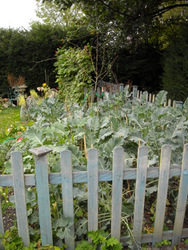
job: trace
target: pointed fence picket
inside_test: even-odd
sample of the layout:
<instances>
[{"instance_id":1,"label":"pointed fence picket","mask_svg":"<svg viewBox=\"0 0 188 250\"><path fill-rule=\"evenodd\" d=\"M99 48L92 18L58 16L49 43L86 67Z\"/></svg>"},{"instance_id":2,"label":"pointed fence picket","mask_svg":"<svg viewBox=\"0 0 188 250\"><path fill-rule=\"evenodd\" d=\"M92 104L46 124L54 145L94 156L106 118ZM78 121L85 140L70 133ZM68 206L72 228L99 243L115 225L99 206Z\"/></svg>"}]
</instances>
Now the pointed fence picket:
<instances>
[{"instance_id":1,"label":"pointed fence picket","mask_svg":"<svg viewBox=\"0 0 188 250\"><path fill-rule=\"evenodd\" d=\"M29 150L33 153L35 160L35 174L23 174L22 156L20 152L12 152L12 161L13 175L0 175L0 187L11 186L14 188L17 222L19 235L23 240L25 246L29 245L29 239L25 193L26 186L36 186L38 200L40 229L42 245L53 244L49 194L49 184L54 185L58 184L62 185L63 215L70 218L74 221L73 190L74 183L88 183L88 230L98 230L98 182L103 182L108 181L112 182L112 202L111 225L111 235L117 238L126 246L127 236L121 237L121 217L123 180L136 180L135 196L134 217L133 230L135 249L140 249L142 243L150 243L154 244L165 239L172 240L173 245L179 242L183 238L188 237L188 228L183 228L188 192L188 143L184 147L182 166L178 165L174 166L170 166L171 151L171 147L167 145L162 146L160 167L156 167L152 168L148 167L148 148L144 146L138 148L137 168L123 168L124 158L124 152L121 147L115 148L113 154L113 171L98 170L98 151L95 149L88 149L87 167L87 171L76 172L72 172L72 154L68 149L60 153L61 173L48 173L48 168L47 155L51 150L45 147ZM153 234L143 234L144 206L146 183L147 178L159 178L158 193ZM177 207L173 231L163 231L168 185L169 178L175 176L180 176L179 194L177 198ZM66 238L65 242L70 250L75 249L74 232L74 224L70 229L70 237ZM0 207L0 233L4 233L1 205Z\"/></svg>"}]
</instances>

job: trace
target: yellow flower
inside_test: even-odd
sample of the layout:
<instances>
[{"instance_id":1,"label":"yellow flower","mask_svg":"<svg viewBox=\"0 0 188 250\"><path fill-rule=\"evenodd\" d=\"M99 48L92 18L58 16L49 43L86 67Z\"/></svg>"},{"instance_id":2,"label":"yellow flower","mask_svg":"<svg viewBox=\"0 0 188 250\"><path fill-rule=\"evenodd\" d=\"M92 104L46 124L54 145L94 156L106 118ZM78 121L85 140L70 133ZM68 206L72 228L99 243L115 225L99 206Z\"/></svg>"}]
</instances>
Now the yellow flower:
<instances>
[{"instance_id":1,"label":"yellow flower","mask_svg":"<svg viewBox=\"0 0 188 250\"><path fill-rule=\"evenodd\" d=\"M46 83L43 83L42 86L45 87L46 87Z\"/></svg>"},{"instance_id":2,"label":"yellow flower","mask_svg":"<svg viewBox=\"0 0 188 250\"><path fill-rule=\"evenodd\" d=\"M34 98L35 99L37 100L39 97L35 90L30 90L30 93Z\"/></svg>"},{"instance_id":3,"label":"yellow flower","mask_svg":"<svg viewBox=\"0 0 188 250\"><path fill-rule=\"evenodd\" d=\"M25 99L23 95L20 95L18 98L18 102L20 106L25 106Z\"/></svg>"}]
</instances>

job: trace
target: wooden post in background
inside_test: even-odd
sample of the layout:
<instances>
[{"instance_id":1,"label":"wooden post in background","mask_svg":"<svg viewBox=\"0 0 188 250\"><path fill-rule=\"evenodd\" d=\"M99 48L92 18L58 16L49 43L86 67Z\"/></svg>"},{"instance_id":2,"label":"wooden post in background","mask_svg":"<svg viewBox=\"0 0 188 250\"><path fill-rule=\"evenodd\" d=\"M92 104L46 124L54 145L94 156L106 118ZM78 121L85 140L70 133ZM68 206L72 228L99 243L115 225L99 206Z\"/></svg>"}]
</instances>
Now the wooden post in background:
<instances>
[{"instance_id":1,"label":"wooden post in background","mask_svg":"<svg viewBox=\"0 0 188 250\"><path fill-rule=\"evenodd\" d=\"M91 103L94 103L95 92L93 87L91 90Z\"/></svg>"},{"instance_id":2,"label":"wooden post in background","mask_svg":"<svg viewBox=\"0 0 188 250\"><path fill-rule=\"evenodd\" d=\"M183 107L183 102L181 101L175 101L175 107L179 107L181 110Z\"/></svg>"},{"instance_id":3,"label":"wooden post in background","mask_svg":"<svg viewBox=\"0 0 188 250\"><path fill-rule=\"evenodd\" d=\"M137 94L138 86L134 85L132 86L133 88L133 92L132 90L133 95L133 99L136 98L137 98Z\"/></svg>"},{"instance_id":4,"label":"wooden post in background","mask_svg":"<svg viewBox=\"0 0 188 250\"><path fill-rule=\"evenodd\" d=\"M122 84L121 82L119 85L119 91L120 93L123 92L124 86L123 82Z\"/></svg>"},{"instance_id":5,"label":"wooden post in background","mask_svg":"<svg viewBox=\"0 0 188 250\"><path fill-rule=\"evenodd\" d=\"M100 87L97 87L97 104L100 100L100 96L101 94Z\"/></svg>"}]
</instances>

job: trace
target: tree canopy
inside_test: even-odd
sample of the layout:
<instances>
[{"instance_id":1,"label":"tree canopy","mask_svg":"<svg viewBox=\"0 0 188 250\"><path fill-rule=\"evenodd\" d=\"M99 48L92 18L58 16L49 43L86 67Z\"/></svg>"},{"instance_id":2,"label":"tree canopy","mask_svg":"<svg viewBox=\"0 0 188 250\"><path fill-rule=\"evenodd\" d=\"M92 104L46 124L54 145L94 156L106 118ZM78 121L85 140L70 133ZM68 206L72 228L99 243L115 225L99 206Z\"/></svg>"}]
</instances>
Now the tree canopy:
<instances>
[{"instance_id":1,"label":"tree canopy","mask_svg":"<svg viewBox=\"0 0 188 250\"><path fill-rule=\"evenodd\" d=\"M108 34L110 41L119 46L124 46L128 44L137 44L141 42L148 42L157 24L157 27L162 26L169 20L174 23L178 24L180 20L186 20L188 13L188 5L187 1L179 0L181 1L173 0L160 0L156 1L144 0L146 1L138 0L134 0L130 1L124 0L110 0L106 1L100 0L52 0L43 0L43 2L53 2L57 4L62 11L69 9L79 3L82 11L85 15L89 17L88 21L96 28L101 30ZM166 14L170 12L170 15Z\"/></svg>"},{"instance_id":2,"label":"tree canopy","mask_svg":"<svg viewBox=\"0 0 188 250\"><path fill-rule=\"evenodd\" d=\"M1 83L0 90L0 95L4 95L8 92L7 83L7 77L8 73L15 75L16 77L23 76L29 88L35 88L45 82L52 87L56 86L56 73L54 63L59 59L55 55L55 51L59 51L62 46L62 54L68 52L82 51L88 43L91 49L90 58L93 69L91 76L93 82L96 88L99 79L119 83L125 83L130 80L141 89L156 92L163 88L170 92L176 86L180 86L182 95L180 97L175 90L173 97L185 99L187 87L187 77L185 73L188 71L188 65L184 59L184 53L187 41L184 36L182 39L177 37L181 37L183 27L187 25L188 17L188 3L184 0L166 0L162 1L138 0L78 0L37 0L38 4L38 16L42 18L43 24L34 22L29 31L8 29L8 30L1 29L0 36L0 79ZM171 72L173 68L172 62L179 62L177 67L179 77L177 81L172 81ZM177 44L182 47L178 48Z\"/></svg>"}]
</instances>

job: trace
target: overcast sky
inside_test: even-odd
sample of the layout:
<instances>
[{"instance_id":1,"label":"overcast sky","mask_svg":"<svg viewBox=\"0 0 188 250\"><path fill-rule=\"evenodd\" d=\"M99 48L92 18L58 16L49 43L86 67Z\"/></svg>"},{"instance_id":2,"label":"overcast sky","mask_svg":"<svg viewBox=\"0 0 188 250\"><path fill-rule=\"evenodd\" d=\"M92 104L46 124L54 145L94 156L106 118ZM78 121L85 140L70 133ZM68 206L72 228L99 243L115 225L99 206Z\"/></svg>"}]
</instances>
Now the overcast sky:
<instances>
[{"instance_id":1,"label":"overcast sky","mask_svg":"<svg viewBox=\"0 0 188 250\"><path fill-rule=\"evenodd\" d=\"M0 0L0 28L16 28L23 27L27 29L29 28L29 22L34 21L38 20L35 13L36 8L36 0Z\"/></svg>"}]
</instances>

